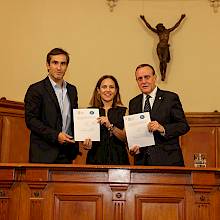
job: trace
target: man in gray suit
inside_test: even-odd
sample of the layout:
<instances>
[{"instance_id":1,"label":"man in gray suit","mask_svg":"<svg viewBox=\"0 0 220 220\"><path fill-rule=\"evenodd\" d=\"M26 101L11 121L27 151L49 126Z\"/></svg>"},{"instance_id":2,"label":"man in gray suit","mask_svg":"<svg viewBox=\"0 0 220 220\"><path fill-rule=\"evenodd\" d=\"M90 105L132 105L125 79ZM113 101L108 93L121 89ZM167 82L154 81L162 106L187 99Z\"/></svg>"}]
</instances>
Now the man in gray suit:
<instances>
[{"instance_id":1,"label":"man in gray suit","mask_svg":"<svg viewBox=\"0 0 220 220\"><path fill-rule=\"evenodd\" d=\"M24 101L25 105L25 119L27 127L31 130L30 139L29 161L35 163L72 163L78 153L78 145L74 142L73 135L73 108L78 108L78 99L76 87L66 82L63 78L66 72L69 62L69 54L61 48L53 48L47 55L47 60L46 64L48 72L48 76L44 79L31 85L27 90Z\"/></svg>"},{"instance_id":2,"label":"man in gray suit","mask_svg":"<svg viewBox=\"0 0 220 220\"><path fill-rule=\"evenodd\" d=\"M150 112L151 121L146 125L146 129L153 133L155 141L155 145L153 146L139 147L138 145L134 145L130 148L130 152L135 156L135 165L168 166L184 166L184 162L182 153L179 142L179 136L180 136L188 132L190 128L186 120L182 106L180 101L178 95L172 92L168 91L160 90L156 85L156 76L154 68L148 64L140 64L136 69L135 75L137 83L142 94L140 94L134 98L129 102L129 114L135 114L139 113L144 112L145 105L145 101L146 97L149 97L149 102L148 102L150 106L148 110L146 110Z\"/></svg>"}]
</instances>

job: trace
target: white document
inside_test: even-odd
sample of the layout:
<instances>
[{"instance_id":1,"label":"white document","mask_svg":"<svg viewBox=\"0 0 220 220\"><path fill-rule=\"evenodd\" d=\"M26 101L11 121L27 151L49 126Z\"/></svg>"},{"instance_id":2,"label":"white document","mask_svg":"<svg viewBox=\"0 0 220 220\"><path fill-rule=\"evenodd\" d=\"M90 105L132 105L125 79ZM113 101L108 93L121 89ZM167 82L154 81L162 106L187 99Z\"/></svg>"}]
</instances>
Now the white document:
<instances>
[{"instance_id":1,"label":"white document","mask_svg":"<svg viewBox=\"0 0 220 220\"><path fill-rule=\"evenodd\" d=\"M87 108L89 109L73 109L74 130L74 140L77 141L83 141L86 139L90 139L93 141L100 141L100 125L97 120L97 119L99 116L99 109Z\"/></svg>"},{"instance_id":2,"label":"white document","mask_svg":"<svg viewBox=\"0 0 220 220\"><path fill-rule=\"evenodd\" d=\"M143 113L135 114L127 116L124 116L124 122L127 139L129 148L135 144L135 145L139 145L141 147L155 145L155 141L154 138L153 133L149 132L147 128L147 124L151 121L149 112L145 112Z\"/></svg>"}]
</instances>

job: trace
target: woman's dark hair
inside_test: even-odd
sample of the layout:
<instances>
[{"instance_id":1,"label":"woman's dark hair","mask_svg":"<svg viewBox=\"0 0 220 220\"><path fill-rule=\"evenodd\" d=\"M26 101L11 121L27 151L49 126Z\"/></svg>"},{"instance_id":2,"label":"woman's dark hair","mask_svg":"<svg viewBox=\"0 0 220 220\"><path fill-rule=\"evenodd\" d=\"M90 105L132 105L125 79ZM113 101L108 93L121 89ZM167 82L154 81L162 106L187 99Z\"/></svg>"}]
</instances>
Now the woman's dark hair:
<instances>
[{"instance_id":1,"label":"woman's dark hair","mask_svg":"<svg viewBox=\"0 0 220 220\"><path fill-rule=\"evenodd\" d=\"M113 99L113 103L112 107L121 106L123 106L120 95L119 89L119 85L115 77L111 75L103 75L98 81L94 90L93 93L92 97L89 104L91 105L89 106L100 108L98 107L103 107L104 105L99 94L98 93L98 89L100 89L101 84L103 80L107 79L111 79L114 82L116 90L116 94L114 98Z\"/></svg>"}]
</instances>

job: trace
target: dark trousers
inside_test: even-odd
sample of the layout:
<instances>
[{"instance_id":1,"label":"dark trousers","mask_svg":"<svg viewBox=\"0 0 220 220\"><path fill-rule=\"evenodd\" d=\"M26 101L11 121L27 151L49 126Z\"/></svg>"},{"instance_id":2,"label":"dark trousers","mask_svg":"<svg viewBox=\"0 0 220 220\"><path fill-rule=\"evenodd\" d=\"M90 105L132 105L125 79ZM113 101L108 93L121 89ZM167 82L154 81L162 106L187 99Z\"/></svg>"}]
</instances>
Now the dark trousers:
<instances>
[{"instance_id":1,"label":"dark trousers","mask_svg":"<svg viewBox=\"0 0 220 220\"><path fill-rule=\"evenodd\" d=\"M72 159L73 161L76 157L78 153L79 149L78 150L78 145L69 143L64 143L66 144L62 144L59 149L59 153L55 161L54 162L54 163L61 164L72 164Z\"/></svg>"},{"instance_id":2,"label":"dark trousers","mask_svg":"<svg viewBox=\"0 0 220 220\"><path fill-rule=\"evenodd\" d=\"M70 164L73 162L71 160L66 157L66 155L61 154L60 153L54 162L56 164Z\"/></svg>"},{"instance_id":3,"label":"dark trousers","mask_svg":"<svg viewBox=\"0 0 220 220\"><path fill-rule=\"evenodd\" d=\"M167 150L160 146L148 146L150 147L146 147L140 148L140 153L134 156L134 164L137 165L159 166L184 166L184 162L182 152L180 148L176 148L171 150Z\"/></svg>"}]
</instances>

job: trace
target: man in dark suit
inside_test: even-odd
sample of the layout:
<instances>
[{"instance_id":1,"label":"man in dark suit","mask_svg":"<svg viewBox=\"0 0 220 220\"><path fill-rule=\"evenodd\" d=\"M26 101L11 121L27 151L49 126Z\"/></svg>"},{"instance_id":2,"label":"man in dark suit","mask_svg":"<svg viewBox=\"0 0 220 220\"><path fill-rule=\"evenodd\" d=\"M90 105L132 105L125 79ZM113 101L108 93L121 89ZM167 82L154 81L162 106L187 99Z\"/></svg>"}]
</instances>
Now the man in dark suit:
<instances>
[{"instance_id":1,"label":"man in dark suit","mask_svg":"<svg viewBox=\"0 0 220 220\"><path fill-rule=\"evenodd\" d=\"M149 109L151 120L146 127L150 132L153 132L155 142L154 146L139 147L138 145L132 145L129 151L135 155L135 165L168 166L184 166L184 162L182 152L179 143L179 136L180 136L188 132L190 128L186 120L182 106L180 101L178 95L172 92L168 91L160 90L156 85L156 76L154 68L148 64L142 64L137 67L135 72L136 78L137 83L142 93L134 98L129 102L129 114L135 114L139 113L144 112L145 104L145 100L148 94L149 96L149 102L150 106Z\"/></svg>"},{"instance_id":2,"label":"man in dark suit","mask_svg":"<svg viewBox=\"0 0 220 220\"><path fill-rule=\"evenodd\" d=\"M78 99L76 87L68 83L63 79L69 63L69 54L61 48L53 48L47 55L47 62L46 64L48 72L48 76L43 80L31 85L27 90L24 101L25 103L25 119L27 127L31 130L30 138L29 161L33 163L71 163L78 154L78 146L73 139L73 108L78 108Z\"/></svg>"}]
</instances>

